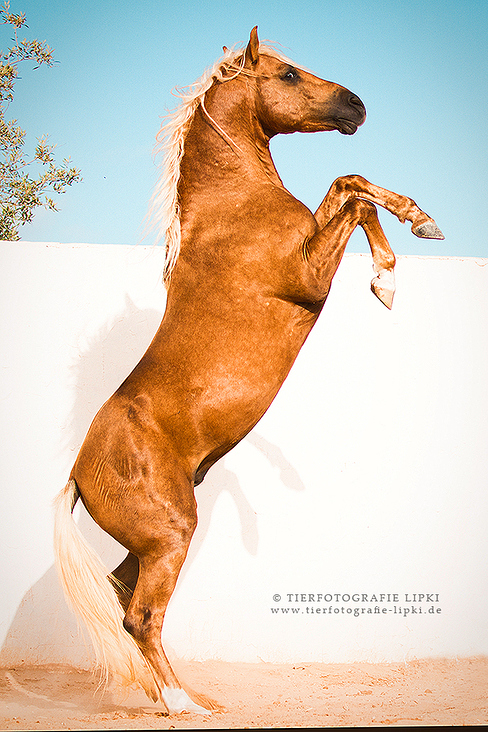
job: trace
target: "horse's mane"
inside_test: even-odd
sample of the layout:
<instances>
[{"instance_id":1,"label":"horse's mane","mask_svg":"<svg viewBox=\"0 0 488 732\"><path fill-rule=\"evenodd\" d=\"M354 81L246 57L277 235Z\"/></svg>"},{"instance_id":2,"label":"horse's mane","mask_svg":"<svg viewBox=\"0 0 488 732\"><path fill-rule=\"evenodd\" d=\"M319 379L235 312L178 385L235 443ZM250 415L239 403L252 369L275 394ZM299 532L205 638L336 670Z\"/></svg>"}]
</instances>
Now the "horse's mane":
<instances>
[{"instance_id":1,"label":"horse's mane","mask_svg":"<svg viewBox=\"0 0 488 732\"><path fill-rule=\"evenodd\" d=\"M162 156L161 173L152 196L146 220L149 224L148 228L156 231L156 243L165 240L165 259L163 273L163 281L168 282L179 255L180 247L180 214L178 201L177 188L180 172L180 163L184 153L184 141L197 108L201 105L208 116L204 106L204 95L215 81L226 82L243 73L250 74L248 70L244 69L245 47L236 47L232 49L224 49L224 54L213 65L209 67L197 81L182 90L177 88L172 92L181 99L180 105L163 117L162 125L156 137L155 156ZM272 56L286 63L294 63L268 43L260 43L259 52Z\"/></svg>"}]
</instances>

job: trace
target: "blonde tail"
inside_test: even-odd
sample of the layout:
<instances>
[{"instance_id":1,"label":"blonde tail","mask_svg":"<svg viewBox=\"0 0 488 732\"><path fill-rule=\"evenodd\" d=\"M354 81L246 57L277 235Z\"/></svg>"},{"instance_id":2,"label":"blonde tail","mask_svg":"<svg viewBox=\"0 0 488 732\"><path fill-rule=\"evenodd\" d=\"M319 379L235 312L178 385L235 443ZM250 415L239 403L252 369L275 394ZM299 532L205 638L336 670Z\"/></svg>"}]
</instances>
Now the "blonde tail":
<instances>
[{"instance_id":1,"label":"blonde tail","mask_svg":"<svg viewBox=\"0 0 488 732\"><path fill-rule=\"evenodd\" d=\"M124 613L114 588L107 576L108 571L98 556L85 541L72 516L73 509L80 495L76 483L72 478L54 500L55 512L55 527L54 546L57 569L67 602L71 608L86 624L95 650L97 661L107 682L111 675L120 683L127 685L138 683L153 701L158 701L160 697L153 675L136 643L123 626Z\"/></svg>"}]
</instances>

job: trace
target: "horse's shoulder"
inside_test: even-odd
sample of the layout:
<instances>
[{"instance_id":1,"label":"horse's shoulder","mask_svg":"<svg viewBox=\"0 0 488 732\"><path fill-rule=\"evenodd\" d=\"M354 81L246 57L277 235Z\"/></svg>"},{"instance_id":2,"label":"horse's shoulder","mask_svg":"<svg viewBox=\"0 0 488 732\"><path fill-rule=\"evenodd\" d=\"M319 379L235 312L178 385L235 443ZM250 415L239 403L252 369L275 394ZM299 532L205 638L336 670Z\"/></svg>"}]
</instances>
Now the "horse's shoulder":
<instances>
[{"instance_id":1,"label":"horse's shoulder","mask_svg":"<svg viewBox=\"0 0 488 732\"><path fill-rule=\"evenodd\" d=\"M276 197L275 208L276 211L284 223L288 223L298 232L303 232L304 237L311 236L316 233L317 227L317 222L311 210L301 201L286 189L282 188Z\"/></svg>"},{"instance_id":2,"label":"horse's shoulder","mask_svg":"<svg viewBox=\"0 0 488 732\"><path fill-rule=\"evenodd\" d=\"M290 223L294 222L297 225L308 225L314 228L316 227L316 221L314 215L308 207L283 186L264 186L253 193L253 197L255 204L262 210L264 221L273 217L277 216L282 219L287 219Z\"/></svg>"}]
</instances>

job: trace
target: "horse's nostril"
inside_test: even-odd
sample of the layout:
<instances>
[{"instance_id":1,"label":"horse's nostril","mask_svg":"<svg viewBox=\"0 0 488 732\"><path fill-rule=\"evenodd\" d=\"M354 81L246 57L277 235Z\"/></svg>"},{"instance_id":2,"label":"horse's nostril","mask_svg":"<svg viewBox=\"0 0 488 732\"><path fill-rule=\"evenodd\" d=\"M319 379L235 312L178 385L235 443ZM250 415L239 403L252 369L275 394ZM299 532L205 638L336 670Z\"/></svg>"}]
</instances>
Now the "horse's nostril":
<instances>
[{"instance_id":1,"label":"horse's nostril","mask_svg":"<svg viewBox=\"0 0 488 732\"><path fill-rule=\"evenodd\" d=\"M362 110L364 110L364 105L361 100L357 95L353 94L351 94L348 100L350 105L354 106Z\"/></svg>"},{"instance_id":2,"label":"horse's nostril","mask_svg":"<svg viewBox=\"0 0 488 732\"><path fill-rule=\"evenodd\" d=\"M360 98L356 94L350 93L348 100L349 106L354 112L358 117L358 123L361 124L363 123L366 117L366 110L364 105Z\"/></svg>"}]
</instances>

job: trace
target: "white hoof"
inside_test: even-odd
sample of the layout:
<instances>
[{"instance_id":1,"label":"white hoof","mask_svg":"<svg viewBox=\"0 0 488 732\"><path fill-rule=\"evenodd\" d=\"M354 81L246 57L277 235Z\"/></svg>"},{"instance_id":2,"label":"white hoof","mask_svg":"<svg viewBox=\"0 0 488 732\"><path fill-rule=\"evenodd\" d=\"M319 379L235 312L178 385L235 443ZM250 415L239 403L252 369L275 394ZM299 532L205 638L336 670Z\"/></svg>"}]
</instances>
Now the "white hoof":
<instances>
[{"instance_id":1,"label":"white hoof","mask_svg":"<svg viewBox=\"0 0 488 732\"><path fill-rule=\"evenodd\" d=\"M179 713L186 712L207 715L211 715L212 712L193 702L186 692L181 688L176 688L164 687L161 695L164 703L168 709L169 713L177 714Z\"/></svg>"},{"instance_id":2,"label":"white hoof","mask_svg":"<svg viewBox=\"0 0 488 732\"><path fill-rule=\"evenodd\" d=\"M373 292L384 305L389 309L391 309L395 292L395 278L393 270L381 269L371 283L371 288Z\"/></svg>"}]
</instances>

